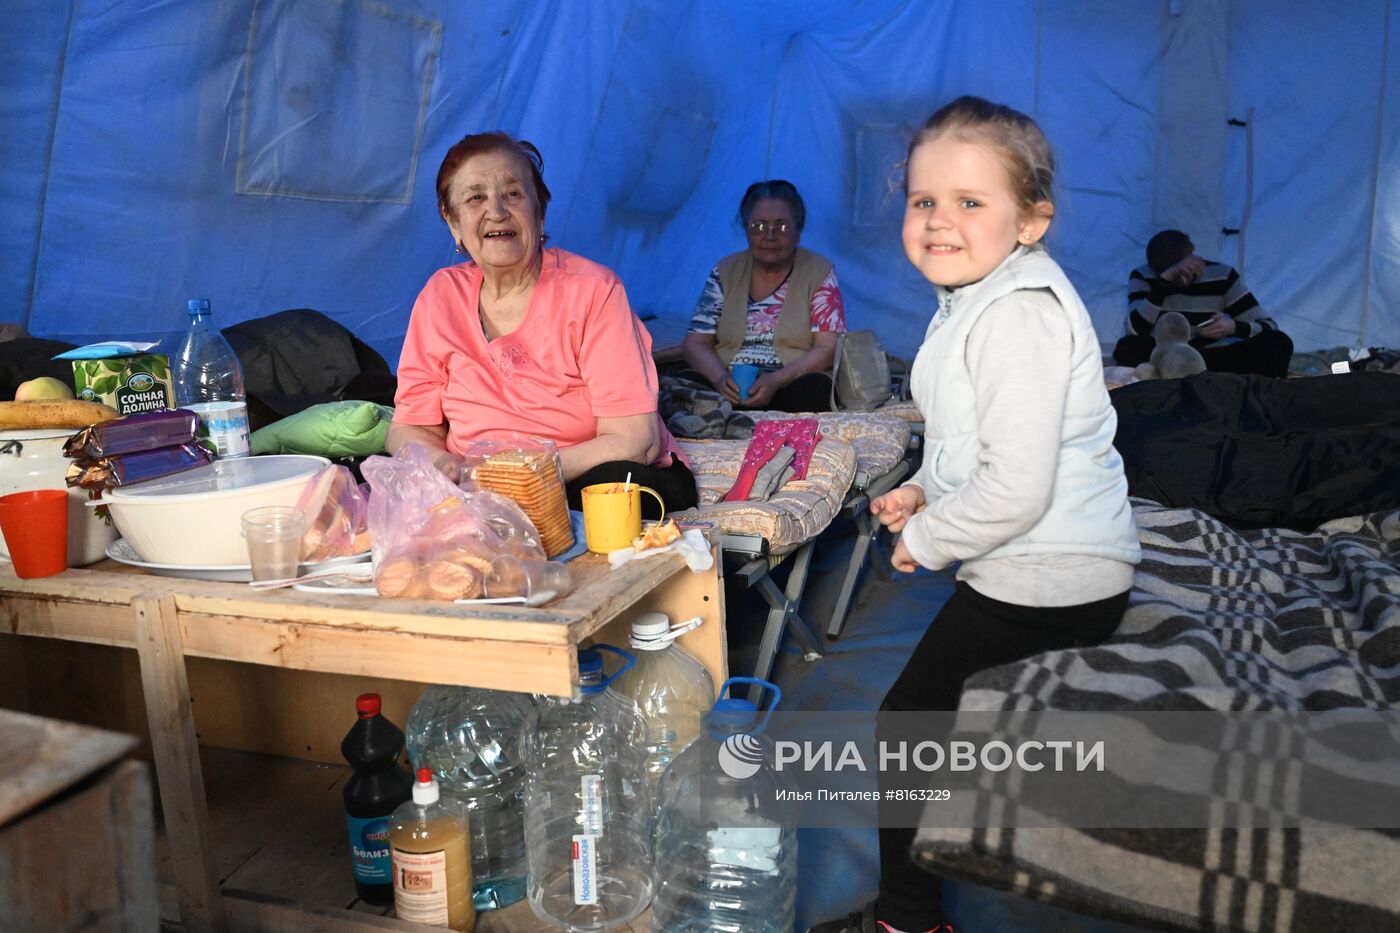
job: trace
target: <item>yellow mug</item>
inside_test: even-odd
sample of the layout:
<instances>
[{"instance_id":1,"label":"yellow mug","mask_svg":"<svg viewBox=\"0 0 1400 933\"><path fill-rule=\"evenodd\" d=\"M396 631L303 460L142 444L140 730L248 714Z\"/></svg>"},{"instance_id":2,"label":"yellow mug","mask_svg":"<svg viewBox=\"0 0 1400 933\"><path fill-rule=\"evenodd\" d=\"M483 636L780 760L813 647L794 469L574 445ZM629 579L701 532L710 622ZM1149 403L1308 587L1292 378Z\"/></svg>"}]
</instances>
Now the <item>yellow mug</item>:
<instances>
[{"instance_id":1,"label":"yellow mug","mask_svg":"<svg viewBox=\"0 0 1400 933\"><path fill-rule=\"evenodd\" d=\"M641 532L641 493L645 492L655 498L661 507L663 519L665 511L664 503L658 493L652 489L633 483L624 492L625 484L620 482L594 484L583 488L581 493L586 545L591 552L602 554L632 546L633 541Z\"/></svg>"}]
</instances>

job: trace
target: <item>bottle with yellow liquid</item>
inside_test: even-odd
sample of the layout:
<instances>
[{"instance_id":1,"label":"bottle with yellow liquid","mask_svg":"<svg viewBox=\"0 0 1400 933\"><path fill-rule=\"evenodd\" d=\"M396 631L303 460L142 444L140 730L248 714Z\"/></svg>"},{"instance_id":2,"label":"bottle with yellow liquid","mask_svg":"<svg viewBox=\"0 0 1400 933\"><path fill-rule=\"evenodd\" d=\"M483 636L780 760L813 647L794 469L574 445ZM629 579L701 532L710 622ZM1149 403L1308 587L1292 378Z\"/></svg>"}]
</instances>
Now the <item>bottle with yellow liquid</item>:
<instances>
[{"instance_id":1,"label":"bottle with yellow liquid","mask_svg":"<svg viewBox=\"0 0 1400 933\"><path fill-rule=\"evenodd\" d=\"M475 929L467 811L454 802L441 799L439 786L430 769L420 768L412 792L412 799L395 810L390 820L389 831L393 868L393 888L396 913L398 918L472 933Z\"/></svg>"}]
</instances>

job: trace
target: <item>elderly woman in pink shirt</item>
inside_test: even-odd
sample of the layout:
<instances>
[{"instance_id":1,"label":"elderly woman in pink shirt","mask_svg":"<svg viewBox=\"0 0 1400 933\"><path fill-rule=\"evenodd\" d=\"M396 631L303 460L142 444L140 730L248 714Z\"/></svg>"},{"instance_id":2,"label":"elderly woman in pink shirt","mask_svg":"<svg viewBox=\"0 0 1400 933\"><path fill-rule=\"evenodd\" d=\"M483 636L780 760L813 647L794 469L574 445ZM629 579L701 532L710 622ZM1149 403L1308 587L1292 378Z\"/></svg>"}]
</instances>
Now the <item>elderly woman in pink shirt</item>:
<instances>
[{"instance_id":1,"label":"elderly woman in pink shirt","mask_svg":"<svg viewBox=\"0 0 1400 933\"><path fill-rule=\"evenodd\" d=\"M557 443L571 506L579 509L579 490L592 483L632 480L657 490L670 512L696 504L695 478L674 451L674 441L657 414L657 379L648 332L630 309L622 283L611 270L564 250L544 247L543 223L550 195L541 175L542 160L535 146L498 132L469 135L450 148L437 175L438 207L456 242L472 261L438 270L429 280L414 305L399 364L395 413L386 444L391 454L410 441L449 453L459 453L468 441L519 432L549 439ZM444 454L438 462L449 471L452 459Z\"/></svg>"}]
</instances>

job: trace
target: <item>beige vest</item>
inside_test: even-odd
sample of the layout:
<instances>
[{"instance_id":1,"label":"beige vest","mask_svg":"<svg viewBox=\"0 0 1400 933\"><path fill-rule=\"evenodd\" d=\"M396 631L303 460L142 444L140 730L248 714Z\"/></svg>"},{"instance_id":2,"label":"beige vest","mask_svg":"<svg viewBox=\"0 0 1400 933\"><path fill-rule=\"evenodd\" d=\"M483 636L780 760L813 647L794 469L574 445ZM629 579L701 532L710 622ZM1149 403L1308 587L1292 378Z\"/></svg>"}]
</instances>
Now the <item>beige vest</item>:
<instances>
[{"instance_id":1,"label":"beige vest","mask_svg":"<svg viewBox=\"0 0 1400 933\"><path fill-rule=\"evenodd\" d=\"M832 263L817 254L799 247L796 252L794 267L788 279L786 296L774 330L774 349L785 366L808 351L813 343L811 329L811 297L833 267ZM749 298L753 262L751 252L744 250L722 259L717 266L724 298L724 305L717 327L715 352L727 366L741 347L746 336Z\"/></svg>"}]
</instances>

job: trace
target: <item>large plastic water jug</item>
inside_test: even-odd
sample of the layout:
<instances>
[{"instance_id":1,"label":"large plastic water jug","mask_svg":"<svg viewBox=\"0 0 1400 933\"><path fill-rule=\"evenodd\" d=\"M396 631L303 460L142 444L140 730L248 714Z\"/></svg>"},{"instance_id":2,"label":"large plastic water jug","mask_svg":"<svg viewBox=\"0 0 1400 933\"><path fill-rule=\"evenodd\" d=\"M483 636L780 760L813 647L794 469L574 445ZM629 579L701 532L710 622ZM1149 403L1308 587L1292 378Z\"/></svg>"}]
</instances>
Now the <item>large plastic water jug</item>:
<instances>
[{"instance_id":1,"label":"large plastic water jug","mask_svg":"<svg viewBox=\"0 0 1400 933\"><path fill-rule=\"evenodd\" d=\"M698 617L673 628L666 614L642 613L632 622L630 645L636 656L636 664L618 675L612 686L617 692L632 699L637 705L644 733L645 771L649 792L653 793L661 775L674 757L701 733L702 719L715 702L714 682L705 666L674 642L678 636L699 626L702 620Z\"/></svg>"},{"instance_id":2,"label":"large plastic water jug","mask_svg":"<svg viewBox=\"0 0 1400 933\"><path fill-rule=\"evenodd\" d=\"M480 912L510 905L524 897L526 868L524 818L525 767L519 756L523 730L535 709L529 695L476 688L436 685L426 689L411 711L407 724L408 750L415 768L429 767L437 776L444 796L465 805L469 813L474 908Z\"/></svg>"},{"instance_id":3,"label":"large plastic water jug","mask_svg":"<svg viewBox=\"0 0 1400 933\"><path fill-rule=\"evenodd\" d=\"M705 732L676 757L660 780L655 855L655 898L653 904L653 929L679 933L791 933L795 925L797 834L775 792L785 785L773 766L772 743L761 734L782 695L776 685L751 678L730 678L721 689L721 696L705 719ZM752 683L772 690L773 700L762 719L753 701L724 697L724 693L735 683Z\"/></svg>"},{"instance_id":4,"label":"large plastic water jug","mask_svg":"<svg viewBox=\"0 0 1400 933\"><path fill-rule=\"evenodd\" d=\"M625 658L624 670L635 662L632 656L608 645L579 650L580 699L545 698L525 736L528 903L539 917L570 931L601 931L623 926L646 909L652 893L649 805L643 773L641 727L634 703L607 687L612 678L605 678L600 648Z\"/></svg>"}]
</instances>

